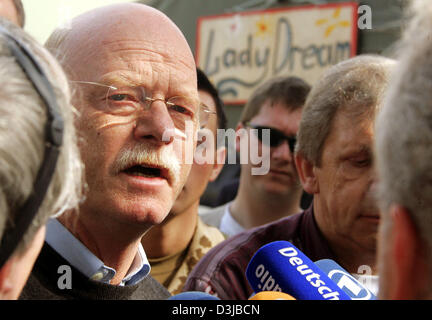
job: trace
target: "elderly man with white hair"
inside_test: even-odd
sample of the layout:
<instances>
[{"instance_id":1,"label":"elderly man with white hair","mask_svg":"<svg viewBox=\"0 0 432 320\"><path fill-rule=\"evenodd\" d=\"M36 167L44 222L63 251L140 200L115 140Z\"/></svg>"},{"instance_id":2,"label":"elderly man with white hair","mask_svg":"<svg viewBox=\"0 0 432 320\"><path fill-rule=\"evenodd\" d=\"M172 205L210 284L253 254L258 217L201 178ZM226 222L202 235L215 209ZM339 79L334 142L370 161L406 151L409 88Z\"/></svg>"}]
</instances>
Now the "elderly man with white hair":
<instances>
[{"instance_id":1,"label":"elderly man with white hair","mask_svg":"<svg viewBox=\"0 0 432 320\"><path fill-rule=\"evenodd\" d=\"M74 109L70 104L70 94L67 79L57 61L39 44L19 28L0 17L0 210L0 299L17 299L24 285L43 244L45 232L45 224L50 216L58 215L67 209L75 208L81 198L82 174L83 168L81 163L77 146L73 118Z\"/></svg>"},{"instance_id":2,"label":"elderly man with white hair","mask_svg":"<svg viewBox=\"0 0 432 320\"><path fill-rule=\"evenodd\" d=\"M379 233L378 262L381 276L380 281L379 299L432 299L432 122L432 2L428 1L414 1L412 7L414 15L401 43L400 64L392 82L383 108L376 122L377 137L375 146L377 167L379 175L379 196L381 208L381 223Z\"/></svg>"},{"instance_id":3,"label":"elderly man with white hair","mask_svg":"<svg viewBox=\"0 0 432 320\"><path fill-rule=\"evenodd\" d=\"M22 297L28 299L163 299L170 296L169 292L149 275L150 266L140 240L149 229L165 219L186 181L192 164L186 157L193 155L198 127L205 124L208 114L200 103L197 87L196 67L193 55L184 36L175 24L163 13L146 5L135 3L124 3L94 9L73 19L69 29L59 29L52 34L46 45L59 59L75 89L72 103L80 112L76 124L80 136L79 145L84 164L88 191L78 210L69 211L48 225L46 244L25 289ZM56 270L63 266L65 271L59 275Z\"/></svg>"}]
</instances>

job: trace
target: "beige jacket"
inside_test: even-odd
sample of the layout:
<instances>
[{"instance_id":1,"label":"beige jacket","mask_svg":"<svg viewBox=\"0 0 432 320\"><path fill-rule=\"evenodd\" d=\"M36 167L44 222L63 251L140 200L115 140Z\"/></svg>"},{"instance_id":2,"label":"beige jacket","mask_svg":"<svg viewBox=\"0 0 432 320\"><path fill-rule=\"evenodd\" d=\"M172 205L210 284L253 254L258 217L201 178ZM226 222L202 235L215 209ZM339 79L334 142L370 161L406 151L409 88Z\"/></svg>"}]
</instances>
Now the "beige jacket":
<instances>
[{"instance_id":1,"label":"beige jacket","mask_svg":"<svg viewBox=\"0 0 432 320\"><path fill-rule=\"evenodd\" d=\"M177 256L181 258L176 265L178 265L171 273L171 274L163 284L167 288L170 293L174 295L182 292L183 287L190 272L200 259L212 248L221 242L225 240L224 236L217 228L206 225L198 216L197 228L194 235L189 245L182 254ZM149 261L152 267L152 271L151 272L156 274L161 270L166 269L166 266L173 263L169 259L165 260L159 259L158 263L154 264L150 258ZM153 276L158 279L157 275Z\"/></svg>"}]
</instances>

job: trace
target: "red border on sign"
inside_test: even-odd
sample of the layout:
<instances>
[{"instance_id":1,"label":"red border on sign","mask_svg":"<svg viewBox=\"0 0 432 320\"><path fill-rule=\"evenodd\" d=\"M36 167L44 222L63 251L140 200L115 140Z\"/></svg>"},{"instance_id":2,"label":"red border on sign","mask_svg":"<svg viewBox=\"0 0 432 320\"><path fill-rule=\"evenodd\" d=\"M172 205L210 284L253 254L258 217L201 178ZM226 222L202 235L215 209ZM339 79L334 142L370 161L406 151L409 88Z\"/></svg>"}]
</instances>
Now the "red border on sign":
<instances>
[{"instance_id":1,"label":"red border on sign","mask_svg":"<svg viewBox=\"0 0 432 320\"><path fill-rule=\"evenodd\" d=\"M317 8L327 8L348 7L352 7L352 18L354 22L358 21L358 4L355 2L344 2L342 3L330 3L318 5L307 5L291 7L283 7L273 8L262 10L250 11L234 13L219 14L206 16L202 16L197 19L196 37L195 50L195 59L197 66L199 59L200 37L201 24L205 20L210 20L217 19L223 17L230 17L238 15L243 16L260 14L261 13L268 13L286 11L291 11L308 9ZM351 33L351 40L352 44L350 57L356 56L357 52L357 36L358 32L357 28L357 24L353 22ZM230 105L238 105L246 103L246 101L234 100L236 101L226 101L225 104Z\"/></svg>"}]
</instances>

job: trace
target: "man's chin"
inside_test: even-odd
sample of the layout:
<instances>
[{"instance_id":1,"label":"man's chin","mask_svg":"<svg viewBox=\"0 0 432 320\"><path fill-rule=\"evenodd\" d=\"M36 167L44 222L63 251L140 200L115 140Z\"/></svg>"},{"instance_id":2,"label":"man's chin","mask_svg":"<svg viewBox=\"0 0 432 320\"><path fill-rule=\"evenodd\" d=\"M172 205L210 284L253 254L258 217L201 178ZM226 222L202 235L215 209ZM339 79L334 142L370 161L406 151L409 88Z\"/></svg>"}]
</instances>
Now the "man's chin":
<instances>
[{"instance_id":1,"label":"man's chin","mask_svg":"<svg viewBox=\"0 0 432 320\"><path fill-rule=\"evenodd\" d=\"M129 206L120 210L120 218L135 226L142 226L147 228L162 223L167 216L170 210L170 205L169 201L162 202L160 201L147 201L143 200L142 202L138 203L134 206L127 205Z\"/></svg>"}]
</instances>

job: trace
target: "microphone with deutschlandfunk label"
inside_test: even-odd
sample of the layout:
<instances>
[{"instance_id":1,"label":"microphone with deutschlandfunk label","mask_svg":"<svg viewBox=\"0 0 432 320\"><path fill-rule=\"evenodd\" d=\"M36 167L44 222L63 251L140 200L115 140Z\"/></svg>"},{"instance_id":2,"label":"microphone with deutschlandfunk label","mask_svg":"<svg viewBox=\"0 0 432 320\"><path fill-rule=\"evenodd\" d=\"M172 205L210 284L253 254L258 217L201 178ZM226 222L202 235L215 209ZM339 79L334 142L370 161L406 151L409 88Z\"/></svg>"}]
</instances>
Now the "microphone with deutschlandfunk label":
<instances>
[{"instance_id":1,"label":"microphone with deutschlandfunk label","mask_svg":"<svg viewBox=\"0 0 432 320\"><path fill-rule=\"evenodd\" d=\"M320 269L305 255L291 243L287 241L274 241L260 248L253 256L247 267L246 276L253 290L257 293L261 291L279 291L290 295L299 300L351 300L349 296L341 289Z\"/></svg>"}]
</instances>

